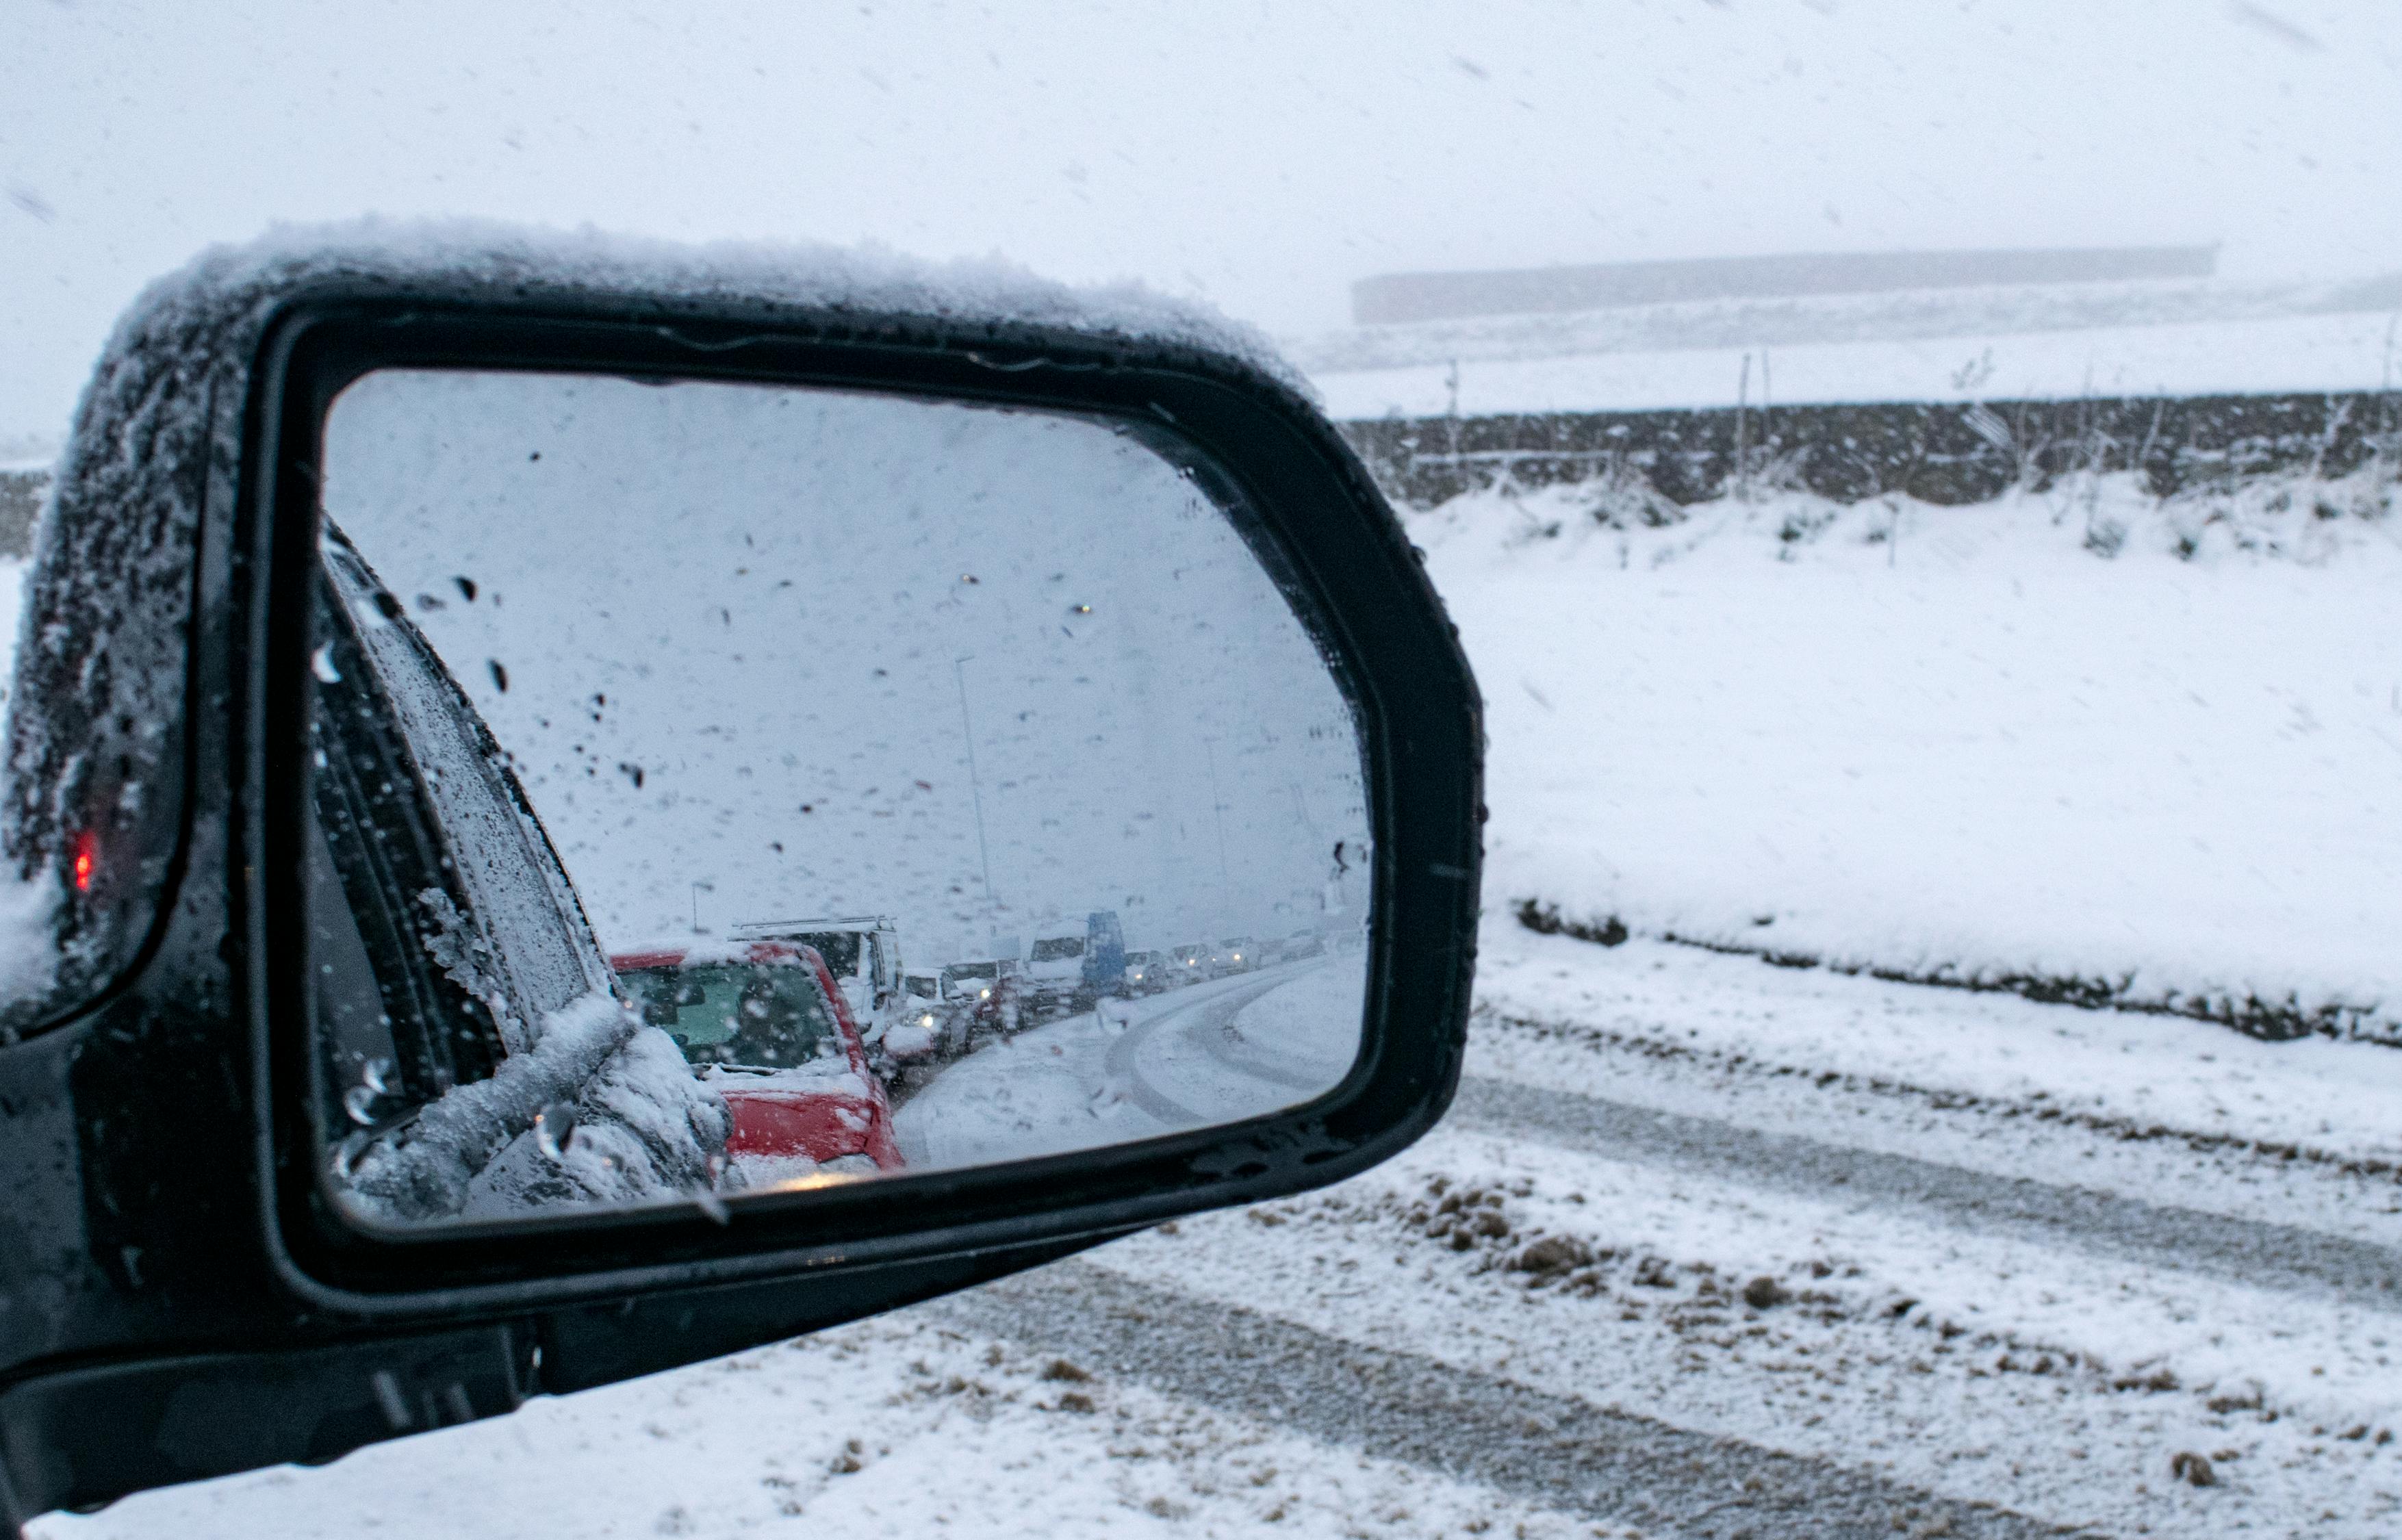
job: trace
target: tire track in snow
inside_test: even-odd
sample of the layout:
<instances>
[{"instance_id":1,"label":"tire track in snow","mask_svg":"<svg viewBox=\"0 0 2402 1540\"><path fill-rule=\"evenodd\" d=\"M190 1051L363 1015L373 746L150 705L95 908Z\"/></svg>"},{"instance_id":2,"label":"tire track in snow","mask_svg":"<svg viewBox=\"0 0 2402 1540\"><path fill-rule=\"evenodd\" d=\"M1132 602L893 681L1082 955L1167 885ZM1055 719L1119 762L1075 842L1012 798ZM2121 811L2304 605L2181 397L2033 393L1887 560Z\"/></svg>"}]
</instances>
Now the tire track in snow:
<instances>
[{"instance_id":1,"label":"tire track in snow","mask_svg":"<svg viewBox=\"0 0 2402 1540\"><path fill-rule=\"evenodd\" d=\"M2154 1119L2121 1116L1957 1089L1915 1084L1904 1079L1790 1063L1671 1041L1652 1031L1633 1031L1548 1016L1492 1011L1490 1020L1546 1039L1577 1041L1596 1052L1630 1053L1668 1065L1692 1065L1723 1075L1741 1075L1764 1082L1785 1080L1911 1102L1932 1110L2024 1120L2032 1125L2057 1124L2126 1141L2170 1141L2198 1151L2224 1150L2269 1160L2301 1162L2355 1177L2391 1178L2398 1175L2395 1162L2356 1152L2318 1148L2300 1140L2264 1139L2236 1133L2172 1125Z\"/></svg>"},{"instance_id":2,"label":"tire track in snow","mask_svg":"<svg viewBox=\"0 0 2402 1540\"><path fill-rule=\"evenodd\" d=\"M1299 1092L1316 1094L1340 1079L1347 1062L1330 1072L1322 1066L1313 1066L1275 1050L1243 1032L1236 1022L1238 1011L1218 1022L1215 1030L1196 1034L1195 1039L1211 1057L1252 1079ZM1328 966L1323 961L1304 969L1285 969L1278 983L1288 985ZM1274 991L1262 990L1245 997L1246 1006Z\"/></svg>"},{"instance_id":3,"label":"tire track in snow","mask_svg":"<svg viewBox=\"0 0 2402 1540\"><path fill-rule=\"evenodd\" d=\"M955 1328L1072 1356L1085 1370L1137 1380L1168 1395L1232 1414L1263 1420L1386 1460L1400 1461L1596 1521L1671 1528L1678 1534L1777 1540L1889 1540L1897 1533L1937 1533L1971 1540L2091 1534L1990 1505L1943 1497L1827 1461L1695 1432L1408 1353L1360 1344L1251 1311L1142 1284L1089 1263L1066 1261L921 1306Z\"/></svg>"},{"instance_id":4,"label":"tire track in snow","mask_svg":"<svg viewBox=\"0 0 2402 1540\"><path fill-rule=\"evenodd\" d=\"M1188 1107L1155 1086L1142 1071L1139 1055L1151 1040L1167 1033L1197 1034L1206 1049L1212 1038L1222 1036L1229 1021L1245 1006L1290 980L1274 976L1170 1010L1125 1032L1109 1046L1104 1062L1112 1083L1123 1086L1128 1098L1154 1117L1175 1127L1201 1126L1217 1120ZM1229 1061L1230 1066L1257 1075L1252 1066Z\"/></svg>"},{"instance_id":5,"label":"tire track in snow","mask_svg":"<svg viewBox=\"0 0 2402 1540\"><path fill-rule=\"evenodd\" d=\"M2189 1269L2248 1286L2335 1297L2368 1308L2402 1313L2402 1250L2310 1230L2154 1203L2112 1193L2006 1176L1518 1082L1465 1077L1445 1122L1456 1128L1552 1144L1587 1153L1728 1177L1820 1199L1849 1194L1884 1207L1912 1210L1975 1232L2003 1231L2149 1265Z\"/></svg>"}]
</instances>

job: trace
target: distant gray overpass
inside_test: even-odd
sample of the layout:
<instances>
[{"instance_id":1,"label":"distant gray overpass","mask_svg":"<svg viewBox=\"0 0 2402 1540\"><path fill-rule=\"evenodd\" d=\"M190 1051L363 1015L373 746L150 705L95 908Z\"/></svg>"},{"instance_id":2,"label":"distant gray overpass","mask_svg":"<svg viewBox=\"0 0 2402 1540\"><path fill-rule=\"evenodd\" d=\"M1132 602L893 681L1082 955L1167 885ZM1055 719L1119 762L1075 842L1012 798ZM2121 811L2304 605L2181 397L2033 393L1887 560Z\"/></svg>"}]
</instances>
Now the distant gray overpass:
<instances>
[{"instance_id":1,"label":"distant gray overpass","mask_svg":"<svg viewBox=\"0 0 2402 1540\"><path fill-rule=\"evenodd\" d=\"M1357 281L1352 289L1354 322L1360 325L1399 324L1501 315L1578 311L1679 302L1869 293L1905 290L2213 277L2218 247L2215 246L1985 250L1930 252L1807 254L1608 264L1529 269L1389 274Z\"/></svg>"}]
</instances>

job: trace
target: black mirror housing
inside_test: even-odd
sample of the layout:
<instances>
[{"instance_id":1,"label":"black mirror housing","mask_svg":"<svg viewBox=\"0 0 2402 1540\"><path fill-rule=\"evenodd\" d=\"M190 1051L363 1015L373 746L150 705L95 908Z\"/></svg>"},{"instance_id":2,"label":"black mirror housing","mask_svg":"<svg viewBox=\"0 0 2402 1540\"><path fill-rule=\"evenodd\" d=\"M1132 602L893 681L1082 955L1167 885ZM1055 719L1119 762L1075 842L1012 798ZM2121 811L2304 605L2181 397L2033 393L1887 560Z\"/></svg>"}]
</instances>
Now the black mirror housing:
<instances>
[{"instance_id":1,"label":"black mirror housing","mask_svg":"<svg viewBox=\"0 0 2402 1540\"><path fill-rule=\"evenodd\" d=\"M906 268L851 256L629 248L498 231L424 235L367 227L214 254L150 290L117 331L81 408L28 589L28 635L60 638L20 657L7 738L21 779L0 818L0 842L23 873L68 872L57 926L67 963L35 998L0 1007L0 1165L16 1191L1 1266L0 1506L10 1519L279 1461L328 1459L356 1446L771 1341L991 1278L1186 1212L1283 1195L1355 1175L1423 1134L1450 1100L1464 1044L1478 895L1482 709L1457 642L1397 521L1352 453L1263 347L1224 323L1143 295L1084 295L984 268ZM1121 1147L908 1178L906 1190L825 1189L745 1203L733 1224L684 1207L577 1215L402 1237L361 1231L324 1200L305 1120L307 956L301 882L321 428L333 397L369 370L393 367L569 372L808 385L1082 414L1135 435L1246 513L1246 538L1304 613L1361 722L1374 852L1363 1048L1335 1090L1291 1111Z\"/></svg>"}]
</instances>

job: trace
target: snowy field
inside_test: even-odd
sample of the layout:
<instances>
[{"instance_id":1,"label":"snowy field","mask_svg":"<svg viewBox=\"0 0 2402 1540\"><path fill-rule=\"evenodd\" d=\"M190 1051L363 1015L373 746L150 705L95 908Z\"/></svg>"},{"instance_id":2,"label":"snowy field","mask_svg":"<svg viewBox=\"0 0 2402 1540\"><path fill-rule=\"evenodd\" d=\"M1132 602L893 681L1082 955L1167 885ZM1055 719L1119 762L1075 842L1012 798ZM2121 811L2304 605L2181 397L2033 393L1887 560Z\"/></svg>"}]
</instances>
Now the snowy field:
<instances>
[{"instance_id":1,"label":"snowy field","mask_svg":"<svg viewBox=\"0 0 2402 1540\"><path fill-rule=\"evenodd\" d=\"M2184 280L1984 286L1643 304L1566 313L1506 314L1365 327L1291 342L1337 419L1732 407L1741 397L1755 406L1902 401L2056 400L2092 396L2389 390L2402 383L2402 273L2342 283L2301 284Z\"/></svg>"},{"instance_id":2,"label":"snowy field","mask_svg":"<svg viewBox=\"0 0 2402 1540\"><path fill-rule=\"evenodd\" d=\"M1933 508L1888 498L1844 508L1798 492L1695 506L1686 522L1649 529L1584 488L1466 498L1409 521L1473 659L1490 714L1487 906L1538 900L1574 918L1765 952L1926 976L2080 978L2131 1002L2234 1010L2256 998L2389 1037L2402 1024L2402 649L2389 620L2402 565L2390 484L2271 483L2160 504L2126 477L2102 477L1974 507Z\"/></svg>"}]
</instances>

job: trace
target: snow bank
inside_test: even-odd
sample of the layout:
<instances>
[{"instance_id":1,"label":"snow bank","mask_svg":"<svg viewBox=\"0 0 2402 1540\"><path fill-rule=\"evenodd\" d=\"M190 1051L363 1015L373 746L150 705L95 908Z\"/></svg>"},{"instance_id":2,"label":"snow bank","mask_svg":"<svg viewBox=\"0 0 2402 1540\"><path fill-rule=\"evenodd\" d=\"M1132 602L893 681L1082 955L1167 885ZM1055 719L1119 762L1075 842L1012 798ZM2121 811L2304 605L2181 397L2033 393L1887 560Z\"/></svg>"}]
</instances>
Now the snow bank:
<instances>
[{"instance_id":1,"label":"snow bank","mask_svg":"<svg viewBox=\"0 0 2402 1540\"><path fill-rule=\"evenodd\" d=\"M1535 904L1606 937L1620 926L1796 961L2008 987L2066 980L2092 999L2402 1040L2402 649L2389 619L2402 562L2394 486L2366 471L2341 483L2286 478L2160 502L2130 477L2080 477L1977 507L1931 508L1891 497L1846 507L1792 492L1674 511L1637 492L1595 486L1463 499L1410 521L1479 673L1490 713L1488 905Z\"/></svg>"},{"instance_id":2,"label":"snow bank","mask_svg":"<svg viewBox=\"0 0 2402 1540\"><path fill-rule=\"evenodd\" d=\"M1468 1072L1623 1100L1650 1095L1657 1078L1631 1079L1630 1063L1689 1076L1699 1090L1671 1108L1706 1118L1756 1117L1771 1098L1788 1121L1769 1125L1813 1137L1828 1136L1829 1085L1839 1084L1919 1105L2001 1109L2005 1119L2044 1128L2073 1120L2117 1144L2161 1134L2242 1145L2279 1159L2293 1148L2315 1170L2350 1165L2391 1175L2402 1164L2402 1055L2325 1039L2270 1044L2182 1018L2067 1011L2010 997L1904 988L1817 969L1782 969L1637 937L1613 949L1530 933L1511 917L1492 914L1480 928L1478 1003L1506 1021L1538 1024L1532 1032L1482 1031L1472 1036ZM2039 1155L2013 1145L2003 1160L1972 1141L1940 1153L1940 1161L2097 1188L2111 1185L2091 1159L2072 1151L2055 1176L2030 1169ZM2116 1189L2157 1203L2164 1177L2122 1180ZM1760 1090L1746 1102L1732 1079L1740 1069ZM2279 1222L2307 1222L2291 1211L2270 1216ZM1868 1136L1846 1122L1845 1141Z\"/></svg>"}]
</instances>

